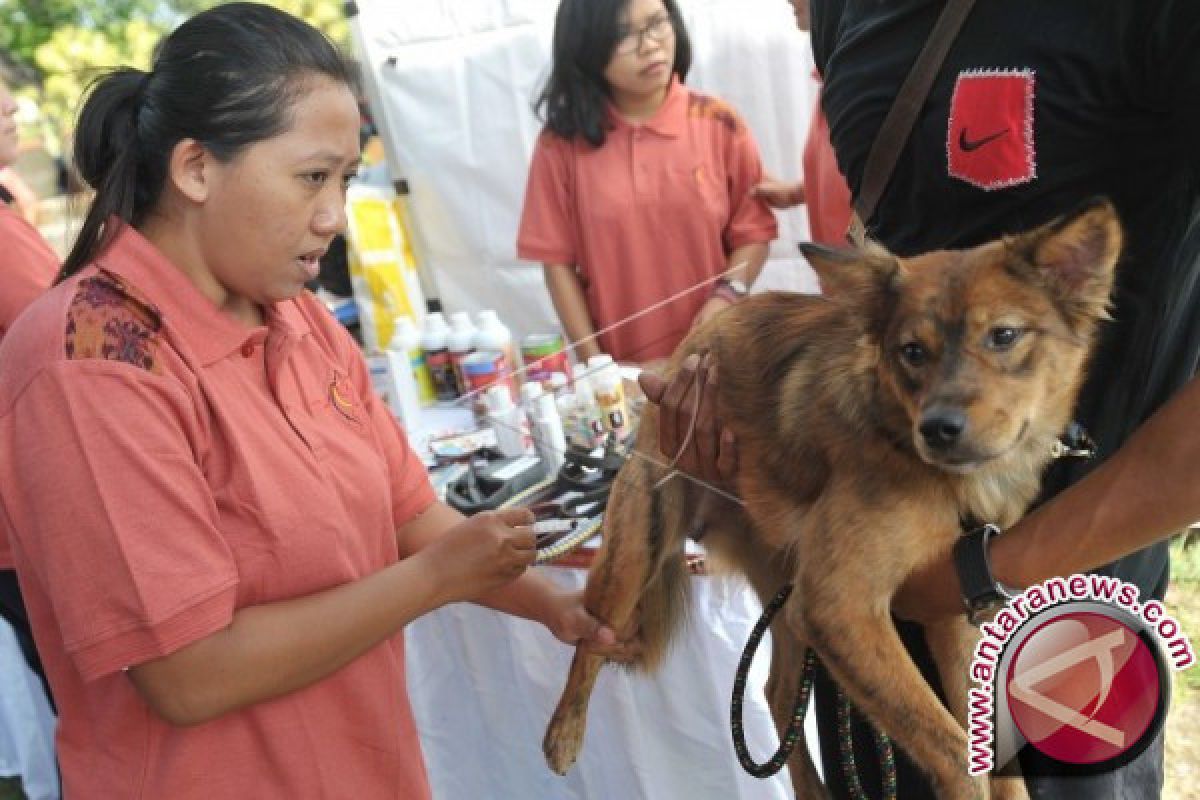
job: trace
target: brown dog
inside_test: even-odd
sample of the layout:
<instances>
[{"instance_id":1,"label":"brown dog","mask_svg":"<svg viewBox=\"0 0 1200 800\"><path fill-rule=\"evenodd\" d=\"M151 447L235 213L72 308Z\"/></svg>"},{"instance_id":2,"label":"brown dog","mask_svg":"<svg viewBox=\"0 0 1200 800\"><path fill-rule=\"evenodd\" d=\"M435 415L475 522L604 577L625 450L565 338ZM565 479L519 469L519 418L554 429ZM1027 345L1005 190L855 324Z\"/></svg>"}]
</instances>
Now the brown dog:
<instances>
[{"instance_id":1,"label":"brown dog","mask_svg":"<svg viewBox=\"0 0 1200 800\"><path fill-rule=\"evenodd\" d=\"M977 632L961 617L926 630L953 713L944 708L902 647L890 617L891 598L908 575L952 547L964 518L1011 526L1032 502L1055 442L1070 420L1094 333L1106 314L1122 235L1112 206L1101 200L1037 230L965 251L941 251L903 260L883 252L841 253L809 245L805 251L827 294L821 297L771 292L745 299L694 332L676 351L669 372L689 353L711 352L719 371L719 407L737 437L741 467L736 487L745 507L707 501L713 493L679 475L652 489L669 473L657 448L656 410L646 409L633 457L619 475L606 515L603 546L586 585L587 608L618 629L639 624L645 650L638 665L652 671L661 660L686 608L687 579L681 554L686 533L703 523L707 550L744 572L765 604L786 582L797 587L772 631L775 644L768 694L778 724L789 717L805 647L810 645L859 709L927 771L940 798L986 797L988 783L968 777L966 733L967 664ZM580 648L543 743L550 768L565 774L582 745L588 699L603 659ZM806 753L790 762L799 798L825 796ZM992 796L1023 797L1022 781L992 779Z\"/></svg>"}]
</instances>

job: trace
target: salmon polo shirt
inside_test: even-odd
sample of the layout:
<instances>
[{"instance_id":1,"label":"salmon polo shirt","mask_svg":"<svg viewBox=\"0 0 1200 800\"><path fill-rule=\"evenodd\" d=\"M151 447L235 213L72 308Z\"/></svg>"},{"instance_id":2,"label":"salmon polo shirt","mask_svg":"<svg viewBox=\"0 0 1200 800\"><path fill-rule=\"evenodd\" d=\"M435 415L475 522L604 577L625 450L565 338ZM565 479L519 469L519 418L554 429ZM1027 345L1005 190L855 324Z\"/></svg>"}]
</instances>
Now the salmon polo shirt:
<instances>
[{"instance_id":1,"label":"salmon polo shirt","mask_svg":"<svg viewBox=\"0 0 1200 800\"><path fill-rule=\"evenodd\" d=\"M599 336L600 348L618 360L642 362L671 355L709 295L712 278L729 268L728 256L739 247L774 240L778 228L771 210L749 192L763 177L758 149L747 127L732 108L720 100L692 92L675 79L656 115L641 124L631 124L610 108L611 128L603 145L595 149L580 136L568 141L546 128L538 139L531 163L517 245L519 258L551 264L573 266L580 278L595 330L619 326ZM633 318L638 313L662 303L647 314Z\"/></svg>"},{"instance_id":2,"label":"salmon polo shirt","mask_svg":"<svg viewBox=\"0 0 1200 800\"><path fill-rule=\"evenodd\" d=\"M399 634L309 687L190 728L173 727L151 711L122 669L171 653L230 625L236 609L308 595L367 576L397 561L395 530L435 502L422 465L370 388L369 376L354 342L310 294L266 308L266 325L251 329L223 313L136 231L124 226L113 243L93 264L34 301L0 346L0 525L10 536L35 635L61 714L57 745L66 796L74 800L307 798L426 799L429 790L405 685L404 646Z\"/></svg>"},{"instance_id":3,"label":"salmon polo shirt","mask_svg":"<svg viewBox=\"0 0 1200 800\"><path fill-rule=\"evenodd\" d=\"M24 308L51 285L59 269L59 259L35 228L9 206L0 202L0 340ZM11 549L6 538L0 529L0 569L11 569L13 565Z\"/></svg>"}]
</instances>

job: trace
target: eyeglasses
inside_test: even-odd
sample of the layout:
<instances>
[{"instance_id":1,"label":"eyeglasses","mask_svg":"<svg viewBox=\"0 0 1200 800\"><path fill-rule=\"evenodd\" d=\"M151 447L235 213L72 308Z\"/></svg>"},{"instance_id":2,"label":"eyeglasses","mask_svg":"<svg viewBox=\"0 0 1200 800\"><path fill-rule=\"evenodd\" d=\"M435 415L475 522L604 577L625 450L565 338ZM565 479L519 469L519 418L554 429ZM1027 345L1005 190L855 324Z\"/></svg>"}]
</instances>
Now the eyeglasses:
<instances>
[{"instance_id":1,"label":"eyeglasses","mask_svg":"<svg viewBox=\"0 0 1200 800\"><path fill-rule=\"evenodd\" d=\"M646 38L659 44L675 34L671 18L667 15L662 15L653 19L637 30L630 30L622 34L617 43L615 53L619 55L629 55L639 52L642 48Z\"/></svg>"}]
</instances>

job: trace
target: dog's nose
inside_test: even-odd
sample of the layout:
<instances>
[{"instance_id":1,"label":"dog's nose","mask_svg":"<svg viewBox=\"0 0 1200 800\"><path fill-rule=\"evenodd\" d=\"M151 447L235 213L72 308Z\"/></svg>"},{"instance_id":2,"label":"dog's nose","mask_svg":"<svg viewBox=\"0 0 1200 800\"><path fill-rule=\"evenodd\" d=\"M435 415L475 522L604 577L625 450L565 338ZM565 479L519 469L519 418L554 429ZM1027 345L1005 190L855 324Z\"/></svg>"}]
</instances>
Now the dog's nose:
<instances>
[{"instance_id":1,"label":"dog's nose","mask_svg":"<svg viewBox=\"0 0 1200 800\"><path fill-rule=\"evenodd\" d=\"M924 413L919 426L919 431L926 442L932 449L945 449L955 444L965 429L967 424L966 416L961 410L949 408L934 408Z\"/></svg>"}]
</instances>

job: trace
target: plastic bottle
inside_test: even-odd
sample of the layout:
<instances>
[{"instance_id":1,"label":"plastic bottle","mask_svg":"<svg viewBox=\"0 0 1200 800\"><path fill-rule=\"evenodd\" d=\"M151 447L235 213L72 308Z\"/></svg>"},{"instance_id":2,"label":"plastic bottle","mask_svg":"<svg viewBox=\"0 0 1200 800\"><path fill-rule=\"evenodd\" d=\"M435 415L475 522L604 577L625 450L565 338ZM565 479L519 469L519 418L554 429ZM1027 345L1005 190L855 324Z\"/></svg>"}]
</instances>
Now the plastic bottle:
<instances>
[{"instance_id":1,"label":"plastic bottle","mask_svg":"<svg viewBox=\"0 0 1200 800\"><path fill-rule=\"evenodd\" d=\"M394 416L411 432L420 428L421 405L417 380L413 367L413 361L402 337L394 334L382 356L384 374L376 376L373 364L372 379Z\"/></svg>"},{"instance_id":2,"label":"plastic bottle","mask_svg":"<svg viewBox=\"0 0 1200 800\"><path fill-rule=\"evenodd\" d=\"M466 395L468 389L462 368L462 360L475 351L474 344L476 329L468 313L464 311L451 313L450 322L450 331L447 337L447 348L455 372L456 388L459 395Z\"/></svg>"},{"instance_id":3,"label":"plastic bottle","mask_svg":"<svg viewBox=\"0 0 1200 800\"><path fill-rule=\"evenodd\" d=\"M446 403L454 401L458 397L454 372L447 347L447 338L449 330L442 312L431 312L426 317L424 329L421 336L421 345L427 366L429 370L437 401Z\"/></svg>"},{"instance_id":4,"label":"plastic bottle","mask_svg":"<svg viewBox=\"0 0 1200 800\"><path fill-rule=\"evenodd\" d=\"M596 405L591 375L579 372L575 376L574 408L571 415L572 424L568 425L568 437L581 446L591 450L603 442L606 434L603 420Z\"/></svg>"},{"instance_id":5,"label":"plastic bottle","mask_svg":"<svg viewBox=\"0 0 1200 800\"><path fill-rule=\"evenodd\" d=\"M549 474L555 476L563 463L566 449L566 440L554 395L545 392L540 382L535 381L522 384L522 400L528 416L534 447Z\"/></svg>"},{"instance_id":6,"label":"plastic bottle","mask_svg":"<svg viewBox=\"0 0 1200 800\"><path fill-rule=\"evenodd\" d=\"M473 342L476 351L492 351L502 353L504 358L499 366L500 377L497 381L507 383L511 391L516 392L513 382L513 375L517 365L511 332L500 320L496 312L490 309L480 311L477 317L478 324Z\"/></svg>"},{"instance_id":7,"label":"plastic bottle","mask_svg":"<svg viewBox=\"0 0 1200 800\"><path fill-rule=\"evenodd\" d=\"M516 457L526 454L526 437L521 409L513 403L508 386L501 384L487 389L488 421L496 436L498 448L505 457Z\"/></svg>"},{"instance_id":8,"label":"plastic bottle","mask_svg":"<svg viewBox=\"0 0 1200 800\"><path fill-rule=\"evenodd\" d=\"M437 400L431 376L421 344L421 336L414 321L409 316L398 316L395 320L393 336L386 349L407 353L416 384L419 403L423 406L431 405Z\"/></svg>"},{"instance_id":9,"label":"plastic bottle","mask_svg":"<svg viewBox=\"0 0 1200 800\"><path fill-rule=\"evenodd\" d=\"M595 397L595 401L605 429L615 434L619 440L623 440L628 432L628 411L620 368L608 354L598 354L588 359L588 371Z\"/></svg>"}]
</instances>

